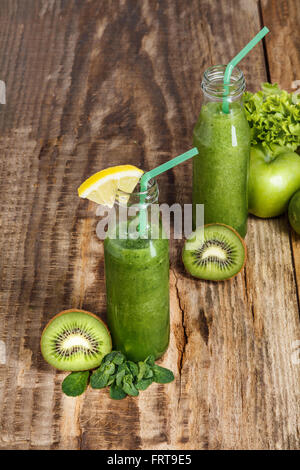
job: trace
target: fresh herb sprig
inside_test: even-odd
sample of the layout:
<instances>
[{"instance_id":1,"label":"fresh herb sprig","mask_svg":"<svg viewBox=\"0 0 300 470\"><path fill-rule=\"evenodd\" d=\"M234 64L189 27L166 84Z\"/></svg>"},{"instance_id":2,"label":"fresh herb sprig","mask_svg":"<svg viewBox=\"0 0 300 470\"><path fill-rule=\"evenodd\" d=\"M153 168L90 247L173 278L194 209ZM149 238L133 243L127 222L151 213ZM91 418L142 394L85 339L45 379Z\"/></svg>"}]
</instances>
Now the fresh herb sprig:
<instances>
[{"instance_id":1,"label":"fresh herb sprig","mask_svg":"<svg viewBox=\"0 0 300 470\"><path fill-rule=\"evenodd\" d=\"M150 355L143 361L135 362L128 360L120 351L113 351L104 357L100 366L90 376L89 371L77 372L73 372L65 378L62 384L62 389L65 394L69 396L76 396L80 395L86 390L88 383L95 389L110 387L110 397L116 400L120 400L128 396L138 396L140 391L146 390L153 382L164 384L174 381L174 375L171 371L156 364L154 356Z\"/></svg>"}]
</instances>

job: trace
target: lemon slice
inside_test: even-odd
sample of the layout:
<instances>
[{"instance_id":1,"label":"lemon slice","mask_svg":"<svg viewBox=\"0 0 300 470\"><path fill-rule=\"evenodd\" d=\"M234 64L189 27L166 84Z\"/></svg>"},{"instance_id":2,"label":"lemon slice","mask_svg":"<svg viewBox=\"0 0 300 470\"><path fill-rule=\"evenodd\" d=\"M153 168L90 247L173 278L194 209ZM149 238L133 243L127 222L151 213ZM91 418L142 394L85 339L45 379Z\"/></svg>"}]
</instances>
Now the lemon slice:
<instances>
[{"instance_id":1,"label":"lemon slice","mask_svg":"<svg viewBox=\"0 0 300 470\"><path fill-rule=\"evenodd\" d=\"M130 194L134 189L140 178L143 173L143 171L132 165L121 165L119 166L111 167L98 172L93 175L83 182L78 189L78 193L81 198L86 198L99 204L105 205L109 207L113 206L118 189Z\"/></svg>"}]
</instances>

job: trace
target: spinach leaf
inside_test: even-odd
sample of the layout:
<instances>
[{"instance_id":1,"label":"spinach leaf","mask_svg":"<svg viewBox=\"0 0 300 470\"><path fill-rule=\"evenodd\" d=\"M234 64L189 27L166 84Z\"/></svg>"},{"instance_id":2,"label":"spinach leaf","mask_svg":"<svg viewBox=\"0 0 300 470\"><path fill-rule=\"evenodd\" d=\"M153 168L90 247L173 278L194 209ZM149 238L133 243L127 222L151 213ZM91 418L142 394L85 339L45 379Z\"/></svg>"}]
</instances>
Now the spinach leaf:
<instances>
[{"instance_id":1,"label":"spinach leaf","mask_svg":"<svg viewBox=\"0 0 300 470\"><path fill-rule=\"evenodd\" d=\"M173 381L174 379L174 377L173 372L168 369L162 367L155 364L152 369L154 373L154 381L158 383L165 384Z\"/></svg>"},{"instance_id":2,"label":"spinach leaf","mask_svg":"<svg viewBox=\"0 0 300 470\"><path fill-rule=\"evenodd\" d=\"M89 371L81 371L79 372L73 372L66 377L62 383L62 391L68 396L74 397L80 395L86 390L89 376Z\"/></svg>"}]
</instances>

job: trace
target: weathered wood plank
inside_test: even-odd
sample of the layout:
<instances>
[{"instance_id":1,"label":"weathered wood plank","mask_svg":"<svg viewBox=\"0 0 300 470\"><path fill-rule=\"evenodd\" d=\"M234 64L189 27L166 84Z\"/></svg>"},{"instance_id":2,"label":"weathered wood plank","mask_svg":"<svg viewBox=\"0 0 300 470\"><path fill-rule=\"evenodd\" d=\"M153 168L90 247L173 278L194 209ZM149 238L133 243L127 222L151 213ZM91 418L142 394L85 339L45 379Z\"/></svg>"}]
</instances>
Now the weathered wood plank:
<instances>
[{"instance_id":1,"label":"weathered wood plank","mask_svg":"<svg viewBox=\"0 0 300 470\"><path fill-rule=\"evenodd\" d=\"M103 267L103 247L95 235L97 220L94 205L78 200L75 189L85 177L103 167L120 163L132 163L148 169L189 148L193 126L201 105L200 83L204 69L211 64L227 62L260 28L258 3L254 0L198 1L122 1L117 5L112 1L32 1L1 1L0 36L4 51L0 58L1 79L7 82L8 103L0 113L1 183L1 258L0 339L6 346L6 362L0 365L0 448L134 449L139 448L299 448L299 430L297 426L299 375L290 362L291 342L300 338L297 298L289 239L284 220L264 221L250 219L248 239L249 259L245 273L231 281L217 285L190 279L184 271L180 258L181 242L171 242L171 305L172 331L170 347L162 362L175 371L176 381L168 386L153 385L137 399L112 402L105 391L88 390L84 396L74 399L62 396L60 385L64 375L48 367L40 356L39 339L44 324L57 311L74 306L93 311L105 318L105 289ZM160 177L161 202L190 203L191 196L191 163ZM243 62L248 87L253 90L267 78L261 44Z\"/></svg>"},{"instance_id":2,"label":"weathered wood plank","mask_svg":"<svg viewBox=\"0 0 300 470\"><path fill-rule=\"evenodd\" d=\"M300 13L299 2L296 0L284 0L279 2L268 0L262 0L261 7L262 17L267 19L268 25L273 32L273 34L268 35L266 39L266 47L269 65L269 69L271 82L278 82L281 87L291 92L297 92L300 88L300 36L299 32L300 24ZM300 236L291 230L290 235L294 261L296 281L298 285L298 292L300 292Z\"/></svg>"}]
</instances>

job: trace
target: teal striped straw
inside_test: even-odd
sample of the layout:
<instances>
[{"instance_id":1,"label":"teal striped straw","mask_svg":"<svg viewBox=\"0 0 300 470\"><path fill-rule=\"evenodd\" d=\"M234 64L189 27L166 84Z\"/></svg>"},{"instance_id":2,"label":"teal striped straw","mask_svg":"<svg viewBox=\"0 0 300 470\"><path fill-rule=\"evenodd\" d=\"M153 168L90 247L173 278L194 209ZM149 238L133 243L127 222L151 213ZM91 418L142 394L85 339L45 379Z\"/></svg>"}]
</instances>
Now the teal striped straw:
<instances>
[{"instance_id":1,"label":"teal striped straw","mask_svg":"<svg viewBox=\"0 0 300 470\"><path fill-rule=\"evenodd\" d=\"M199 153L196 146L188 151L176 157L153 169L148 172L144 173L140 180L140 187L141 191L140 200L140 207L141 207L139 215L140 219L139 228L140 235L145 232L147 224L147 207L145 207L145 203L148 185L148 182L153 178L168 170L189 159L193 157Z\"/></svg>"},{"instance_id":2,"label":"teal striped straw","mask_svg":"<svg viewBox=\"0 0 300 470\"><path fill-rule=\"evenodd\" d=\"M231 76L233 69L252 49L269 31L268 27L264 27L237 55L229 62L226 68L224 76L224 90L222 108L223 113L228 114L229 112L229 103L228 98L229 92L229 88Z\"/></svg>"}]
</instances>

